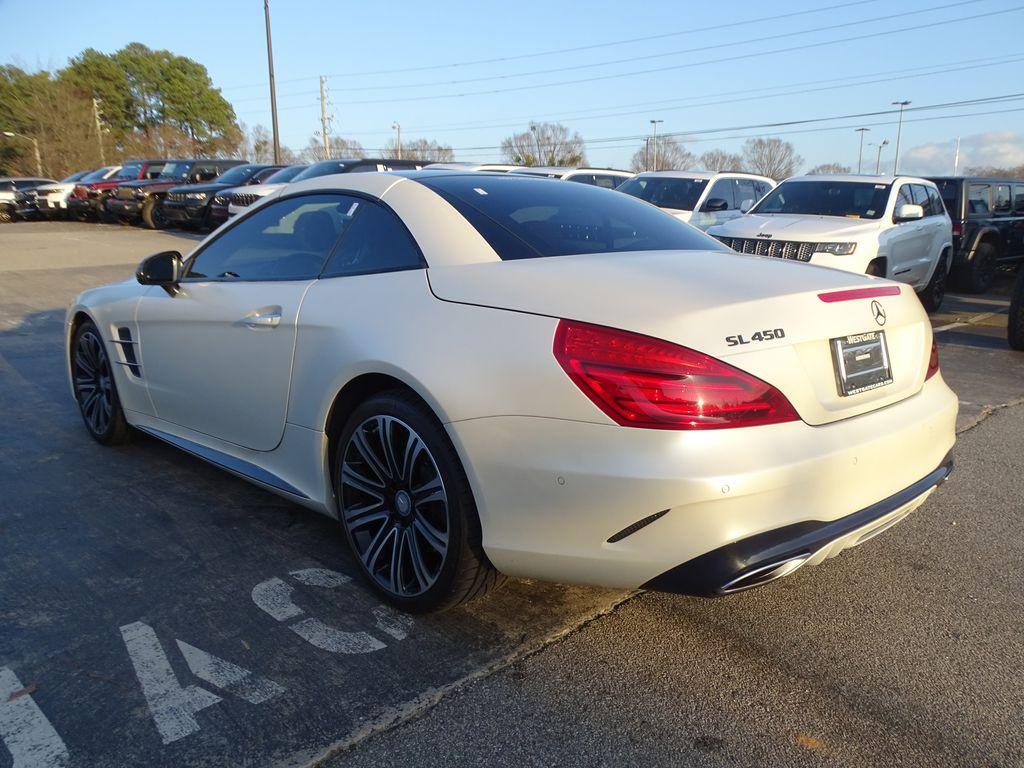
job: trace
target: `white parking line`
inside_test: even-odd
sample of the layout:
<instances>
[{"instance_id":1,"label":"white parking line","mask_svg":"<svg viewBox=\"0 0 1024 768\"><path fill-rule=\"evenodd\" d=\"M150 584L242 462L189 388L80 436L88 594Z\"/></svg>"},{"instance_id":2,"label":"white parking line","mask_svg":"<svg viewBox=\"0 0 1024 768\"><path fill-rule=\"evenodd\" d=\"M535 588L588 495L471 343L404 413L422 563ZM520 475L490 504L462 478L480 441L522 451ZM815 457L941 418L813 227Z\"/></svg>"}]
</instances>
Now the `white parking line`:
<instances>
[{"instance_id":1,"label":"white parking line","mask_svg":"<svg viewBox=\"0 0 1024 768\"><path fill-rule=\"evenodd\" d=\"M12 768L59 768L66 765L70 756L65 744L14 673L8 668L0 666L0 739L5 744L13 759Z\"/></svg>"},{"instance_id":2,"label":"white parking line","mask_svg":"<svg viewBox=\"0 0 1024 768\"><path fill-rule=\"evenodd\" d=\"M933 328L933 333L936 333L975 324L988 318L1003 313L1000 311L994 311L992 312L984 313L971 317L969 320L951 323L946 325Z\"/></svg>"}]
</instances>

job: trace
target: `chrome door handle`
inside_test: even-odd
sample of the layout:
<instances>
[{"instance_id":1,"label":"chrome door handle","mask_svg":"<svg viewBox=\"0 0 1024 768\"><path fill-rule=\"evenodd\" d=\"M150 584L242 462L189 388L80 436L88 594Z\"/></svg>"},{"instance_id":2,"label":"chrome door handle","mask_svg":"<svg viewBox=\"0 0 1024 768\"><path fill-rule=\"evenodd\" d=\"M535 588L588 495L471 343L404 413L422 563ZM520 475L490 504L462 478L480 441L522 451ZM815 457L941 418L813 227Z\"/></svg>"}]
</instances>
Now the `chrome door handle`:
<instances>
[{"instance_id":1,"label":"chrome door handle","mask_svg":"<svg viewBox=\"0 0 1024 768\"><path fill-rule=\"evenodd\" d=\"M249 314L243 319L243 323L247 326L253 328L257 328L274 327L278 326L281 320L281 315L280 311L271 311L269 312L254 312Z\"/></svg>"}]
</instances>

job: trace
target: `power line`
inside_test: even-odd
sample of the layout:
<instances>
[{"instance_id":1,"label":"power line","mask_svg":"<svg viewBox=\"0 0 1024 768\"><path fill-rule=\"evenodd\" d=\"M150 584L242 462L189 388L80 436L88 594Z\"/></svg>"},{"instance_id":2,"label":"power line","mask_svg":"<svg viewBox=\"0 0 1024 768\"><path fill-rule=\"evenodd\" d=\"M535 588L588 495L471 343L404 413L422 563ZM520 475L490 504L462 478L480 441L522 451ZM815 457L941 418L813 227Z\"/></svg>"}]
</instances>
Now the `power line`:
<instances>
[{"instance_id":1,"label":"power line","mask_svg":"<svg viewBox=\"0 0 1024 768\"><path fill-rule=\"evenodd\" d=\"M791 12L703 27L632 38L538 52L467 61L383 70L376 70L329 75L328 77L344 76L349 77L395 74L472 66L521 60L616 46L714 31L764 22L771 22L779 20L879 2L881 0L854 0L854 1ZM315 79L319 76L307 76L277 81L280 83L303 82ZM223 87L222 90L232 90L245 88L262 87L264 83Z\"/></svg>"},{"instance_id":2,"label":"power line","mask_svg":"<svg viewBox=\"0 0 1024 768\"><path fill-rule=\"evenodd\" d=\"M654 107L662 111L671 111L729 104L790 95L799 95L922 77L939 75L981 68L1004 65L1024 61L1024 51L1001 56L952 62L949 66L934 64L909 69L905 68L844 77L794 83L783 86L774 86L715 93L716 96L745 95L741 98L712 100L700 102L693 100L711 96L697 96L684 99L618 105L611 108L635 106L644 108L635 110L592 114L595 110L569 115L541 115L542 118L573 121L604 119L645 113ZM518 118L516 122L498 123L486 123L415 127L408 129L420 132L441 132L519 127L524 120L537 119L535 115ZM364 135L382 135L389 132L381 130L352 131ZM813 89L807 86L831 83ZM968 66L955 66L962 63Z\"/></svg>"},{"instance_id":3,"label":"power line","mask_svg":"<svg viewBox=\"0 0 1024 768\"><path fill-rule=\"evenodd\" d=\"M359 105L385 103L440 100L483 95L491 95L609 80L684 69L743 59L758 58L781 53L788 53L823 46L856 41L933 28L947 24L974 21L1024 10L1024 6L1015 6L1007 9L969 16L851 36L752 53L740 53L717 59L705 59L700 61L621 73L505 88L425 96L395 97L380 99L348 101L348 105Z\"/></svg>"},{"instance_id":4,"label":"power line","mask_svg":"<svg viewBox=\"0 0 1024 768\"><path fill-rule=\"evenodd\" d=\"M798 31L789 31L767 36L763 35L743 40L734 40L686 49L617 59L594 63L580 64L515 73L477 77L458 80L380 85L345 86L334 89L337 91L358 92L405 89L417 89L482 82L501 81L524 77L590 69L693 53L699 53L774 40L790 38L797 36L891 20L908 16L917 16L925 12L933 12L978 3L984 0L957 0L945 5L930 7L926 11L916 10L820 26ZM290 94L294 96L305 95L314 95L317 91L303 91ZM247 97L236 101L254 100L261 97Z\"/></svg>"}]
</instances>

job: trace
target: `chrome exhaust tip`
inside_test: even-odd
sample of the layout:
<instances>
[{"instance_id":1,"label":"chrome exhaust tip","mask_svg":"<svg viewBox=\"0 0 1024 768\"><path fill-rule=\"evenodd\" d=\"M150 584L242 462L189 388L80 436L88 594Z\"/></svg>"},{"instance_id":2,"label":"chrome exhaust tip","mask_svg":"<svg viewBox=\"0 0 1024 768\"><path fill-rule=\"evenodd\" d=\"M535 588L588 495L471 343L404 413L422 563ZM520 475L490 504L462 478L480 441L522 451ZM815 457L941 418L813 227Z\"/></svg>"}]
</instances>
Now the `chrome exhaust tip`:
<instances>
[{"instance_id":1,"label":"chrome exhaust tip","mask_svg":"<svg viewBox=\"0 0 1024 768\"><path fill-rule=\"evenodd\" d=\"M745 573L731 580L719 588L718 594L730 594L763 585L791 574L803 565L811 558L813 553L803 553L761 566Z\"/></svg>"}]
</instances>

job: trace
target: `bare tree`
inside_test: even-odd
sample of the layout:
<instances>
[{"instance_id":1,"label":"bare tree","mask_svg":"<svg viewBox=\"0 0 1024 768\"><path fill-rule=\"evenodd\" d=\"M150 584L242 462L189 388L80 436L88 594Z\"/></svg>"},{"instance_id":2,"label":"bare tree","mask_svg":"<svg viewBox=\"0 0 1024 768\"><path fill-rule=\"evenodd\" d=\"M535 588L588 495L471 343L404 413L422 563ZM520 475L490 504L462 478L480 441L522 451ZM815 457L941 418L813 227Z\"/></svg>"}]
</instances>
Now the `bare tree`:
<instances>
[{"instance_id":1,"label":"bare tree","mask_svg":"<svg viewBox=\"0 0 1024 768\"><path fill-rule=\"evenodd\" d=\"M337 136L329 136L330 159L343 159L362 158L366 156L364 149L358 141ZM325 160L322 139L317 135L312 135L306 147L301 150L298 155L298 161L305 163L311 163Z\"/></svg>"},{"instance_id":2,"label":"bare tree","mask_svg":"<svg viewBox=\"0 0 1024 768\"><path fill-rule=\"evenodd\" d=\"M852 168L836 163L826 163L813 167L807 174L846 174L851 173Z\"/></svg>"},{"instance_id":3,"label":"bare tree","mask_svg":"<svg viewBox=\"0 0 1024 768\"><path fill-rule=\"evenodd\" d=\"M585 143L579 132L570 132L568 127L558 123L530 123L528 130L506 138L500 143L505 162L525 166L545 165L558 166L578 166L586 164Z\"/></svg>"},{"instance_id":4,"label":"bare tree","mask_svg":"<svg viewBox=\"0 0 1024 768\"><path fill-rule=\"evenodd\" d=\"M968 175L998 178L1018 179L1024 177L1024 164L1013 168L989 166L977 166L967 168L965 172Z\"/></svg>"},{"instance_id":5,"label":"bare tree","mask_svg":"<svg viewBox=\"0 0 1024 768\"><path fill-rule=\"evenodd\" d=\"M421 138L402 142L401 151L401 159L416 160L434 162L450 162L454 160L454 153L451 146L442 144L436 141ZM385 146L383 154L384 158L399 159L397 145L394 139L390 139Z\"/></svg>"},{"instance_id":6,"label":"bare tree","mask_svg":"<svg viewBox=\"0 0 1024 768\"><path fill-rule=\"evenodd\" d=\"M743 170L743 159L741 155L734 153L730 153L723 150L714 149L706 152L701 155L699 159L699 165L705 170L711 172L725 172L730 171L735 172Z\"/></svg>"},{"instance_id":7,"label":"bare tree","mask_svg":"<svg viewBox=\"0 0 1024 768\"><path fill-rule=\"evenodd\" d=\"M743 146L743 155L744 165L747 170L764 175L777 180L781 180L793 175L803 162L803 158L798 155L791 143L773 137L771 138L753 138L746 141Z\"/></svg>"},{"instance_id":8,"label":"bare tree","mask_svg":"<svg viewBox=\"0 0 1024 768\"><path fill-rule=\"evenodd\" d=\"M648 140L635 152L631 159L630 168L633 172L641 172L647 170L685 170L692 169L696 162L696 157L682 145L678 141L673 135L658 136L656 142Z\"/></svg>"}]
</instances>

